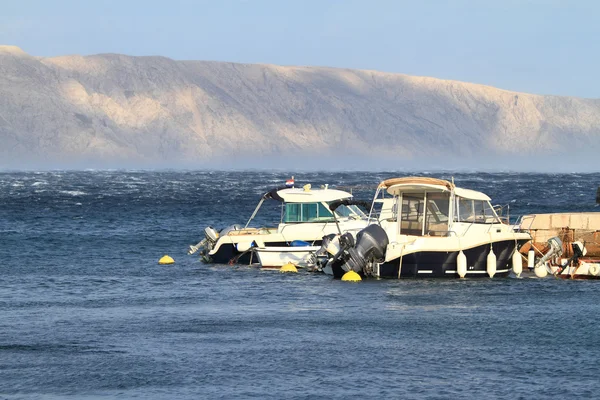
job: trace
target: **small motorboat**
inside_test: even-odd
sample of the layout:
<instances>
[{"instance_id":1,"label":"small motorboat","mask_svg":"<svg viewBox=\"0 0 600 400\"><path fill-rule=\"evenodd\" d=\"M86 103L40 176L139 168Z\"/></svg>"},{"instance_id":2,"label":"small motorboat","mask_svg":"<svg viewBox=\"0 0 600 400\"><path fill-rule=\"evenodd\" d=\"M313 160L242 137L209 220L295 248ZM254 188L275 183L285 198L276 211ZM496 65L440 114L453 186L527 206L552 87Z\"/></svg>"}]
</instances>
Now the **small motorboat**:
<instances>
[{"instance_id":1,"label":"small motorboat","mask_svg":"<svg viewBox=\"0 0 600 400\"><path fill-rule=\"evenodd\" d=\"M352 194L345 191L333 189L325 185L321 188L314 189L308 184L300 188L292 187L282 187L271 190L263 195L253 213L245 225L234 225L218 231L212 227L205 228L205 237L197 244L190 247L188 254L193 254L199 250L204 262L226 264L238 263L247 264L251 262L255 248L266 249L288 247L296 240L306 241L311 246L320 246L323 236L350 230L360 230L370 223L365 213L355 204L342 204L333 212L329 206L333 203L352 199ZM281 220L277 226L269 227L251 227L250 225L263 203L268 200L280 201L282 207ZM292 256L299 251L294 249L289 255ZM262 255L265 256L269 250L264 250Z\"/></svg>"},{"instance_id":2,"label":"small motorboat","mask_svg":"<svg viewBox=\"0 0 600 400\"><path fill-rule=\"evenodd\" d=\"M550 275L558 278L569 279L600 279L600 260L596 257L586 257L588 253L585 242L577 241L565 245L559 237L552 237L547 242L543 249L538 251L540 256L538 258L534 250L530 250L529 255L528 266L534 270L536 276L542 278Z\"/></svg>"}]
</instances>

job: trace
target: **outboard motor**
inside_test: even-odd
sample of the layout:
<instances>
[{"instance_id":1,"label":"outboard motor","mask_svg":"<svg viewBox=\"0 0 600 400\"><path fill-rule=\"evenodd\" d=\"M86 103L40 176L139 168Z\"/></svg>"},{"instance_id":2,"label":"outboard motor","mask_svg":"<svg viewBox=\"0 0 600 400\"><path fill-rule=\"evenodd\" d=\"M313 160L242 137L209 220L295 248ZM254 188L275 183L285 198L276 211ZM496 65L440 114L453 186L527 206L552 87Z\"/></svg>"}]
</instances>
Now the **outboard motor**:
<instances>
[{"instance_id":1,"label":"outboard motor","mask_svg":"<svg viewBox=\"0 0 600 400\"><path fill-rule=\"evenodd\" d=\"M209 226L204 229L205 237L201 241L194 245L190 245L188 251L188 255L191 255L195 253L199 250L201 250L200 253L203 256L210 251L216 242L220 234L211 226Z\"/></svg>"},{"instance_id":2,"label":"outboard motor","mask_svg":"<svg viewBox=\"0 0 600 400\"><path fill-rule=\"evenodd\" d=\"M216 229L211 226L209 226L204 229L205 235L205 237L208 241L213 243L216 242L219 236L219 234L216 230Z\"/></svg>"},{"instance_id":3,"label":"outboard motor","mask_svg":"<svg viewBox=\"0 0 600 400\"><path fill-rule=\"evenodd\" d=\"M199 250L201 250L200 253L203 257L207 255L209 251L213 248L217 241L219 237L225 235L231 231L236 230L240 230L241 226L237 224L223 228L219 233L213 226L209 226L204 229L205 238L203 239L195 245L190 245L189 247L188 254L190 255L195 253ZM206 263L210 261L209 258L205 258Z\"/></svg>"},{"instance_id":4,"label":"outboard motor","mask_svg":"<svg viewBox=\"0 0 600 400\"><path fill-rule=\"evenodd\" d=\"M535 263L534 269L542 266L549 260L554 257L562 255L563 249L563 244L559 237L553 237L548 240L548 244L549 250Z\"/></svg>"},{"instance_id":5,"label":"outboard motor","mask_svg":"<svg viewBox=\"0 0 600 400\"><path fill-rule=\"evenodd\" d=\"M211 226L209 226L204 229L205 237L199 242L195 245L190 245L189 247L188 254L191 255L195 253L199 250L201 255L205 262L209 262L210 260L207 254L214 246L219 237L219 233Z\"/></svg>"},{"instance_id":6,"label":"outboard motor","mask_svg":"<svg viewBox=\"0 0 600 400\"><path fill-rule=\"evenodd\" d=\"M358 273L364 272L367 265L373 261L384 257L389 240L384 229L377 225L369 225L358 233L356 239L356 244L354 245L354 240L351 234L347 233L340 237L340 243L343 249L334 256L332 268L335 277L340 277L346 272L352 270ZM350 238L344 238L347 234Z\"/></svg>"},{"instance_id":7,"label":"outboard motor","mask_svg":"<svg viewBox=\"0 0 600 400\"><path fill-rule=\"evenodd\" d=\"M340 250L339 245L339 240L336 240L336 234L330 234L322 237L321 248L315 254L320 255L326 256L328 254L335 255Z\"/></svg>"},{"instance_id":8,"label":"outboard motor","mask_svg":"<svg viewBox=\"0 0 600 400\"><path fill-rule=\"evenodd\" d=\"M534 268L535 275L540 278L546 277L549 272L546 264L551 258L560 256L563 252L563 244L559 237L553 237L548 240L548 249L546 253L535 263Z\"/></svg>"}]
</instances>

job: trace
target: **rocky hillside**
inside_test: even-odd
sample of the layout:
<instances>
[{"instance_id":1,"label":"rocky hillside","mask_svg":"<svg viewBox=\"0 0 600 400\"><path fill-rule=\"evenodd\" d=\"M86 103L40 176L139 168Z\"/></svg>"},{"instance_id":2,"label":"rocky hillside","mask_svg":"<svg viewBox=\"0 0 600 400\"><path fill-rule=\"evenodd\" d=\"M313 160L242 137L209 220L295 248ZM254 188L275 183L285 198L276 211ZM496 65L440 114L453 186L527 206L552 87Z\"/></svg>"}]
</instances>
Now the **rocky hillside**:
<instances>
[{"instance_id":1,"label":"rocky hillside","mask_svg":"<svg viewBox=\"0 0 600 400\"><path fill-rule=\"evenodd\" d=\"M239 166L265 165L265 160L277 160L278 164L314 166L324 160L356 160L359 156L400 166L425 165L444 167L444 162L463 162L473 157L479 160L505 160L548 159L600 150L600 100L525 94L475 84L373 71L196 61L177 61L162 57L135 57L113 54L44 58L32 56L13 46L0 46L0 167L124 165L129 166Z\"/></svg>"}]
</instances>

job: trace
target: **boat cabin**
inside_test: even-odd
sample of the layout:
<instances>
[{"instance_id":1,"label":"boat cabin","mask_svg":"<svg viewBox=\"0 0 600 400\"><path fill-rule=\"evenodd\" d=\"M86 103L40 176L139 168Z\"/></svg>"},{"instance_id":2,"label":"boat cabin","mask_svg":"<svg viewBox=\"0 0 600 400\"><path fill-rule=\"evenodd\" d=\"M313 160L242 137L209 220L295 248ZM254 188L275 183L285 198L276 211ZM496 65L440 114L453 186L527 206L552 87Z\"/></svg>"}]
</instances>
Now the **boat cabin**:
<instances>
[{"instance_id":1,"label":"boat cabin","mask_svg":"<svg viewBox=\"0 0 600 400\"><path fill-rule=\"evenodd\" d=\"M316 223L321 223L334 222L337 217L338 220L349 219L366 219L366 215L360 208L355 205L341 205L331 212L329 206L332 202L352 198L352 194L339 190L326 188L316 189L311 189L308 185L303 188L295 188L275 189L265 194L259 203L255 211L246 225L246 228L256 214L262 203L266 199L272 199L282 202L282 207L281 224Z\"/></svg>"},{"instance_id":2,"label":"boat cabin","mask_svg":"<svg viewBox=\"0 0 600 400\"><path fill-rule=\"evenodd\" d=\"M391 178L383 182L378 187L371 213L374 213L376 205L379 209L379 221L388 232L393 230L392 226L395 226L397 235L426 236L449 236L453 234L462 235L469 225L476 224L488 225L501 223L490 203L490 197L480 192L456 187L449 181L424 177Z\"/></svg>"}]
</instances>

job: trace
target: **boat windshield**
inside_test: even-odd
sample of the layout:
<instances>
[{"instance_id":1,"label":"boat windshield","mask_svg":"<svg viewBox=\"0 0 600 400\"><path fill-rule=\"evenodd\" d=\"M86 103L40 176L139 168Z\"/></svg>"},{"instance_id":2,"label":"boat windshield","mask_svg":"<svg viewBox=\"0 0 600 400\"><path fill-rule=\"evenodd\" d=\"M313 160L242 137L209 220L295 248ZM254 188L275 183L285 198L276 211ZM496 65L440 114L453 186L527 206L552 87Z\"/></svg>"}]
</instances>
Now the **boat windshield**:
<instances>
[{"instance_id":1,"label":"boat windshield","mask_svg":"<svg viewBox=\"0 0 600 400\"><path fill-rule=\"evenodd\" d=\"M358 206L354 205L340 205L335 211L337 216L344 217L348 217L355 216L358 218L366 218L366 215Z\"/></svg>"},{"instance_id":2,"label":"boat windshield","mask_svg":"<svg viewBox=\"0 0 600 400\"><path fill-rule=\"evenodd\" d=\"M285 207L283 219L283 223L308 222L326 222L335 221L332 212L322 203L285 203Z\"/></svg>"},{"instance_id":3,"label":"boat windshield","mask_svg":"<svg viewBox=\"0 0 600 400\"><path fill-rule=\"evenodd\" d=\"M449 193L425 192L420 193L406 193L402 194L402 201L400 211L396 205L391 209L394 215L391 219L396 220L399 215L400 218L400 233L410 235L420 236L424 235L435 236L442 236L447 235L448 231L449 200L450 198Z\"/></svg>"},{"instance_id":4,"label":"boat windshield","mask_svg":"<svg viewBox=\"0 0 600 400\"><path fill-rule=\"evenodd\" d=\"M488 224L500 222L489 201L483 200L475 200L463 198L457 196L456 200L457 206L457 212L455 218L455 220L459 222L480 223L486 223Z\"/></svg>"}]
</instances>

